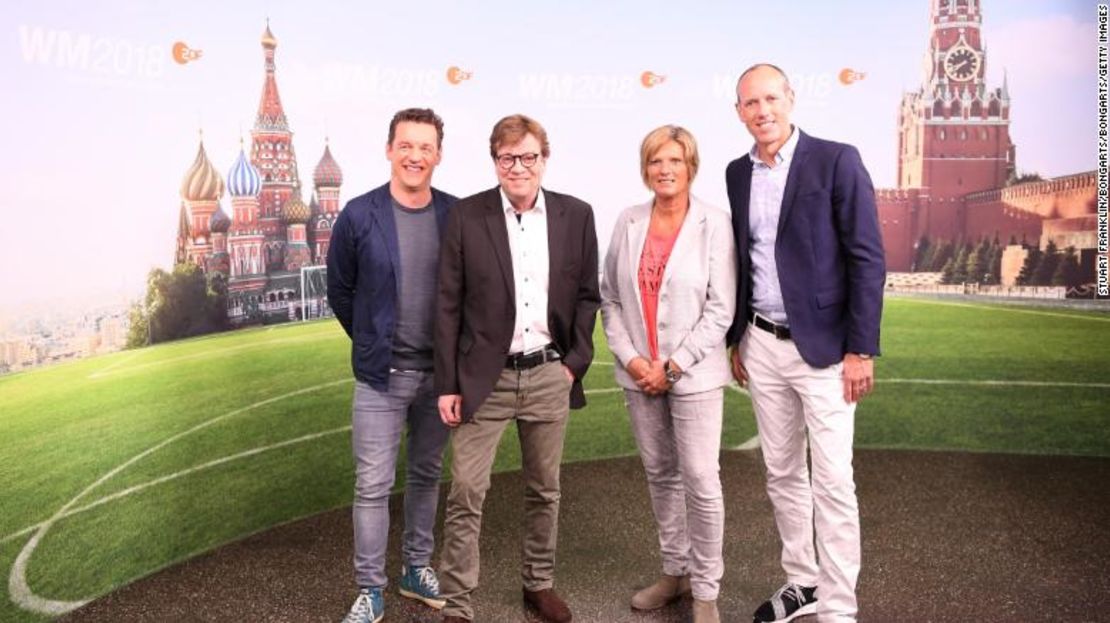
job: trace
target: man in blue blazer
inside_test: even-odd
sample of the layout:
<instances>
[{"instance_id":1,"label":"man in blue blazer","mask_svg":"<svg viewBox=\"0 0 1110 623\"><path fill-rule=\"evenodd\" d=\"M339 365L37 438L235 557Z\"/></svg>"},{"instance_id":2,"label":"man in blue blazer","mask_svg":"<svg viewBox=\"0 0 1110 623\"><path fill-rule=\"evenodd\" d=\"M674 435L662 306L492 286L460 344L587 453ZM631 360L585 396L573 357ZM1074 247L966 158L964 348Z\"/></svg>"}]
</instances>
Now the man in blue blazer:
<instances>
[{"instance_id":1,"label":"man in blue blazer","mask_svg":"<svg viewBox=\"0 0 1110 623\"><path fill-rule=\"evenodd\" d=\"M403 567L399 593L438 609L443 607L438 580L430 564L434 546L433 529L437 509L443 452L450 433L439 417L433 373L434 318L440 238L456 198L431 187L432 174L441 159L443 121L430 109L407 109L396 113L390 125L385 155L392 165L390 182L348 202L333 227L327 262L329 304L352 342L352 367L356 381L352 412L352 442L357 478L353 508L355 577L360 591L344 623L375 623L384 617L383 590L388 580L384 570L389 521L388 498L392 489L402 430L407 426L407 471L404 502Z\"/></svg>"},{"instance_id":2,"label":"man in blue blazer","mask_svg":"<svg viewBox=\"0 0 1110 623\"><path fill-rule=\"evenodd\" d=\"M737 315L728 335L734 376L752 396L767 475L767 486L783 546L782 561L787 583L755 611L755 622L786 621L816 611L819 621L855 621L857 612L855 590L860 564L859 518L852 467L855 404L873 389L873 357L879 354L879 334L885 266L873 186L855 147L810 137L789 122L795 97L784 71L770 64L758 64L743 72L737 84L737 111L756 143L748 155L729 163L726 179L739 258ZM807 440L813 473L807 467Z\"/></svg>"}]
</instances>

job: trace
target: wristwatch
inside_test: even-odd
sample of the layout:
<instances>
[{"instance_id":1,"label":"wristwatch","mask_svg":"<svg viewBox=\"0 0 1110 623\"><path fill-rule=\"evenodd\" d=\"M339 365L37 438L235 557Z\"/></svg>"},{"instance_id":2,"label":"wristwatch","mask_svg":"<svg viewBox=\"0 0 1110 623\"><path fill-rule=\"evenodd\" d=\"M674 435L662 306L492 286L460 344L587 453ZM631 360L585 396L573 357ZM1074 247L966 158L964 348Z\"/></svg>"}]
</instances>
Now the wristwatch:
<instances>
[{"instance_id":1,"label":"wristwatch","mask_svg":"<svg viewBox=\"0 0 1110 623\"><path fill-rule=\"evenodd\" d=\"M668 360L664 365L665 379L666 377L667 382L673 385L681 378L682 374L681 372L674 370L671 366L671 362Z\"/></svg>"}]
</instances>

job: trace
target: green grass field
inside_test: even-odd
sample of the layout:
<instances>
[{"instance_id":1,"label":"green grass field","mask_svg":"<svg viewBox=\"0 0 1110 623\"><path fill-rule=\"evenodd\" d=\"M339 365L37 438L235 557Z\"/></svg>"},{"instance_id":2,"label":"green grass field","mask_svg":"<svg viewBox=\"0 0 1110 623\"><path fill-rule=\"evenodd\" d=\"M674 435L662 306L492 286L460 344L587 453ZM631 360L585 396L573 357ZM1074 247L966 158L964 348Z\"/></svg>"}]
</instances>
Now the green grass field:
<instances>
[{"instance_id":1,"label":"green grass field","mask_svg":"<svg viewBox=\"0 0 1110 623\"><path fill-rule=\"evenodd\" d=\"M0 379L0 572L5 580L37 524L69 511L48 529L27 563L26 578L35 595L54 600L85 600L191 556L274 525L349 504L354 480L348 432L350 392L349 341L334 321L251 330L110 355ZM883 331L884 356L877 362L878 388L857 410L857 446L1110 456L1110 317L1104 314L951 304L917 299L887 299ZM621 394L613 389L611 360L598 329L598 357L586 381L591 406L572 414L566 442L565 460L577 461L635 453ZM749 402L739 391L727 394L724 445L734 448L756 434ZM506 435L495 468L506 471L520 465L515 435ZM46 620L16 607L7 591L0 603L0 621Z\"/></svg>"}]
</instances>

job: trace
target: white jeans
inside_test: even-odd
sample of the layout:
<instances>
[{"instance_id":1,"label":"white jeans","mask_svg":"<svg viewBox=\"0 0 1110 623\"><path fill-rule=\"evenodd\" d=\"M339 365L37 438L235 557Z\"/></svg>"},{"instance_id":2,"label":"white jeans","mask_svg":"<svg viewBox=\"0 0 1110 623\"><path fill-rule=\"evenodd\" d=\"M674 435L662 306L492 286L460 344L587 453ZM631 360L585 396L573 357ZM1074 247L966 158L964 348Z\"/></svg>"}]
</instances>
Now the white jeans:
<instances>
[{"instance_id":1,"label":"white jeans","mask_svg":"<svg viewBox=\"0 0 1110 623\"><path fill-rule=\"evenodd\" d=\"M842 364L814 369L801 358L793 341L778 339L770 333L750 325L740 345L741 359L747 371L767 475L767 489L783 545L781 562L789 581L803 586L817 586L818 621L855 621L857 610L855 591L860 565L860 535L858 507L853 477L852 456L855 405L843 399ZM806 462L807 433L813 477ZM820 563L814 549L814 529Z\"/></svg>"},{"instance_id":2,"label":"white jeans","mask_svg":"<svg viewBox=\"0 0 1110 623\"><path fill-rule=\"evenodd\" d=\"M657 526L664 574L674 576L690 575L693 597L703 600L716 600L724 569L723 552L724 503L719 472L719 456L722 425L723 389L717 389L690 395L672 395L651 396L638 391L624 390L633 431L644 467Z\"/></svg>"}]
</instances>

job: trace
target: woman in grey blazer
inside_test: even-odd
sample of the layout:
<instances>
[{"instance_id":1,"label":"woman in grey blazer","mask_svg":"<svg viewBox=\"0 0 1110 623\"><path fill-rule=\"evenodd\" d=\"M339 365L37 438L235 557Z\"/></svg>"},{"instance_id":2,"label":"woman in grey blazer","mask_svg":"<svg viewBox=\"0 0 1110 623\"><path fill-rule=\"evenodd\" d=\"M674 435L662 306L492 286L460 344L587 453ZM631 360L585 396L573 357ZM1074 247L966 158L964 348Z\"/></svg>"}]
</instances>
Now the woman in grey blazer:
<instances>
[{"instance_id":1,"label":"woman in grey blazer","mask_svg":"<svg viewBox=\"0 0 1110 623\"><path fill-rule=\"evenodd\" d=\"M616 380L624 389L632 427L647 476L658 531L663 568L661 579L632 596L632 608L644 610L656 609L692 591L695 623L719 621L716 601L723 570L722 548L724 509L719 469L724 387L730 380L724 336L734 316L737 264L730 215L695 198L689 192L699 164L696 141L686 129L668 124L650 132L641 144L641 170L643 181L654 194L652 201L628 208L618 217L605 261L601 287L603 325L616 362Z\"/></svg>"}]
</instances>

